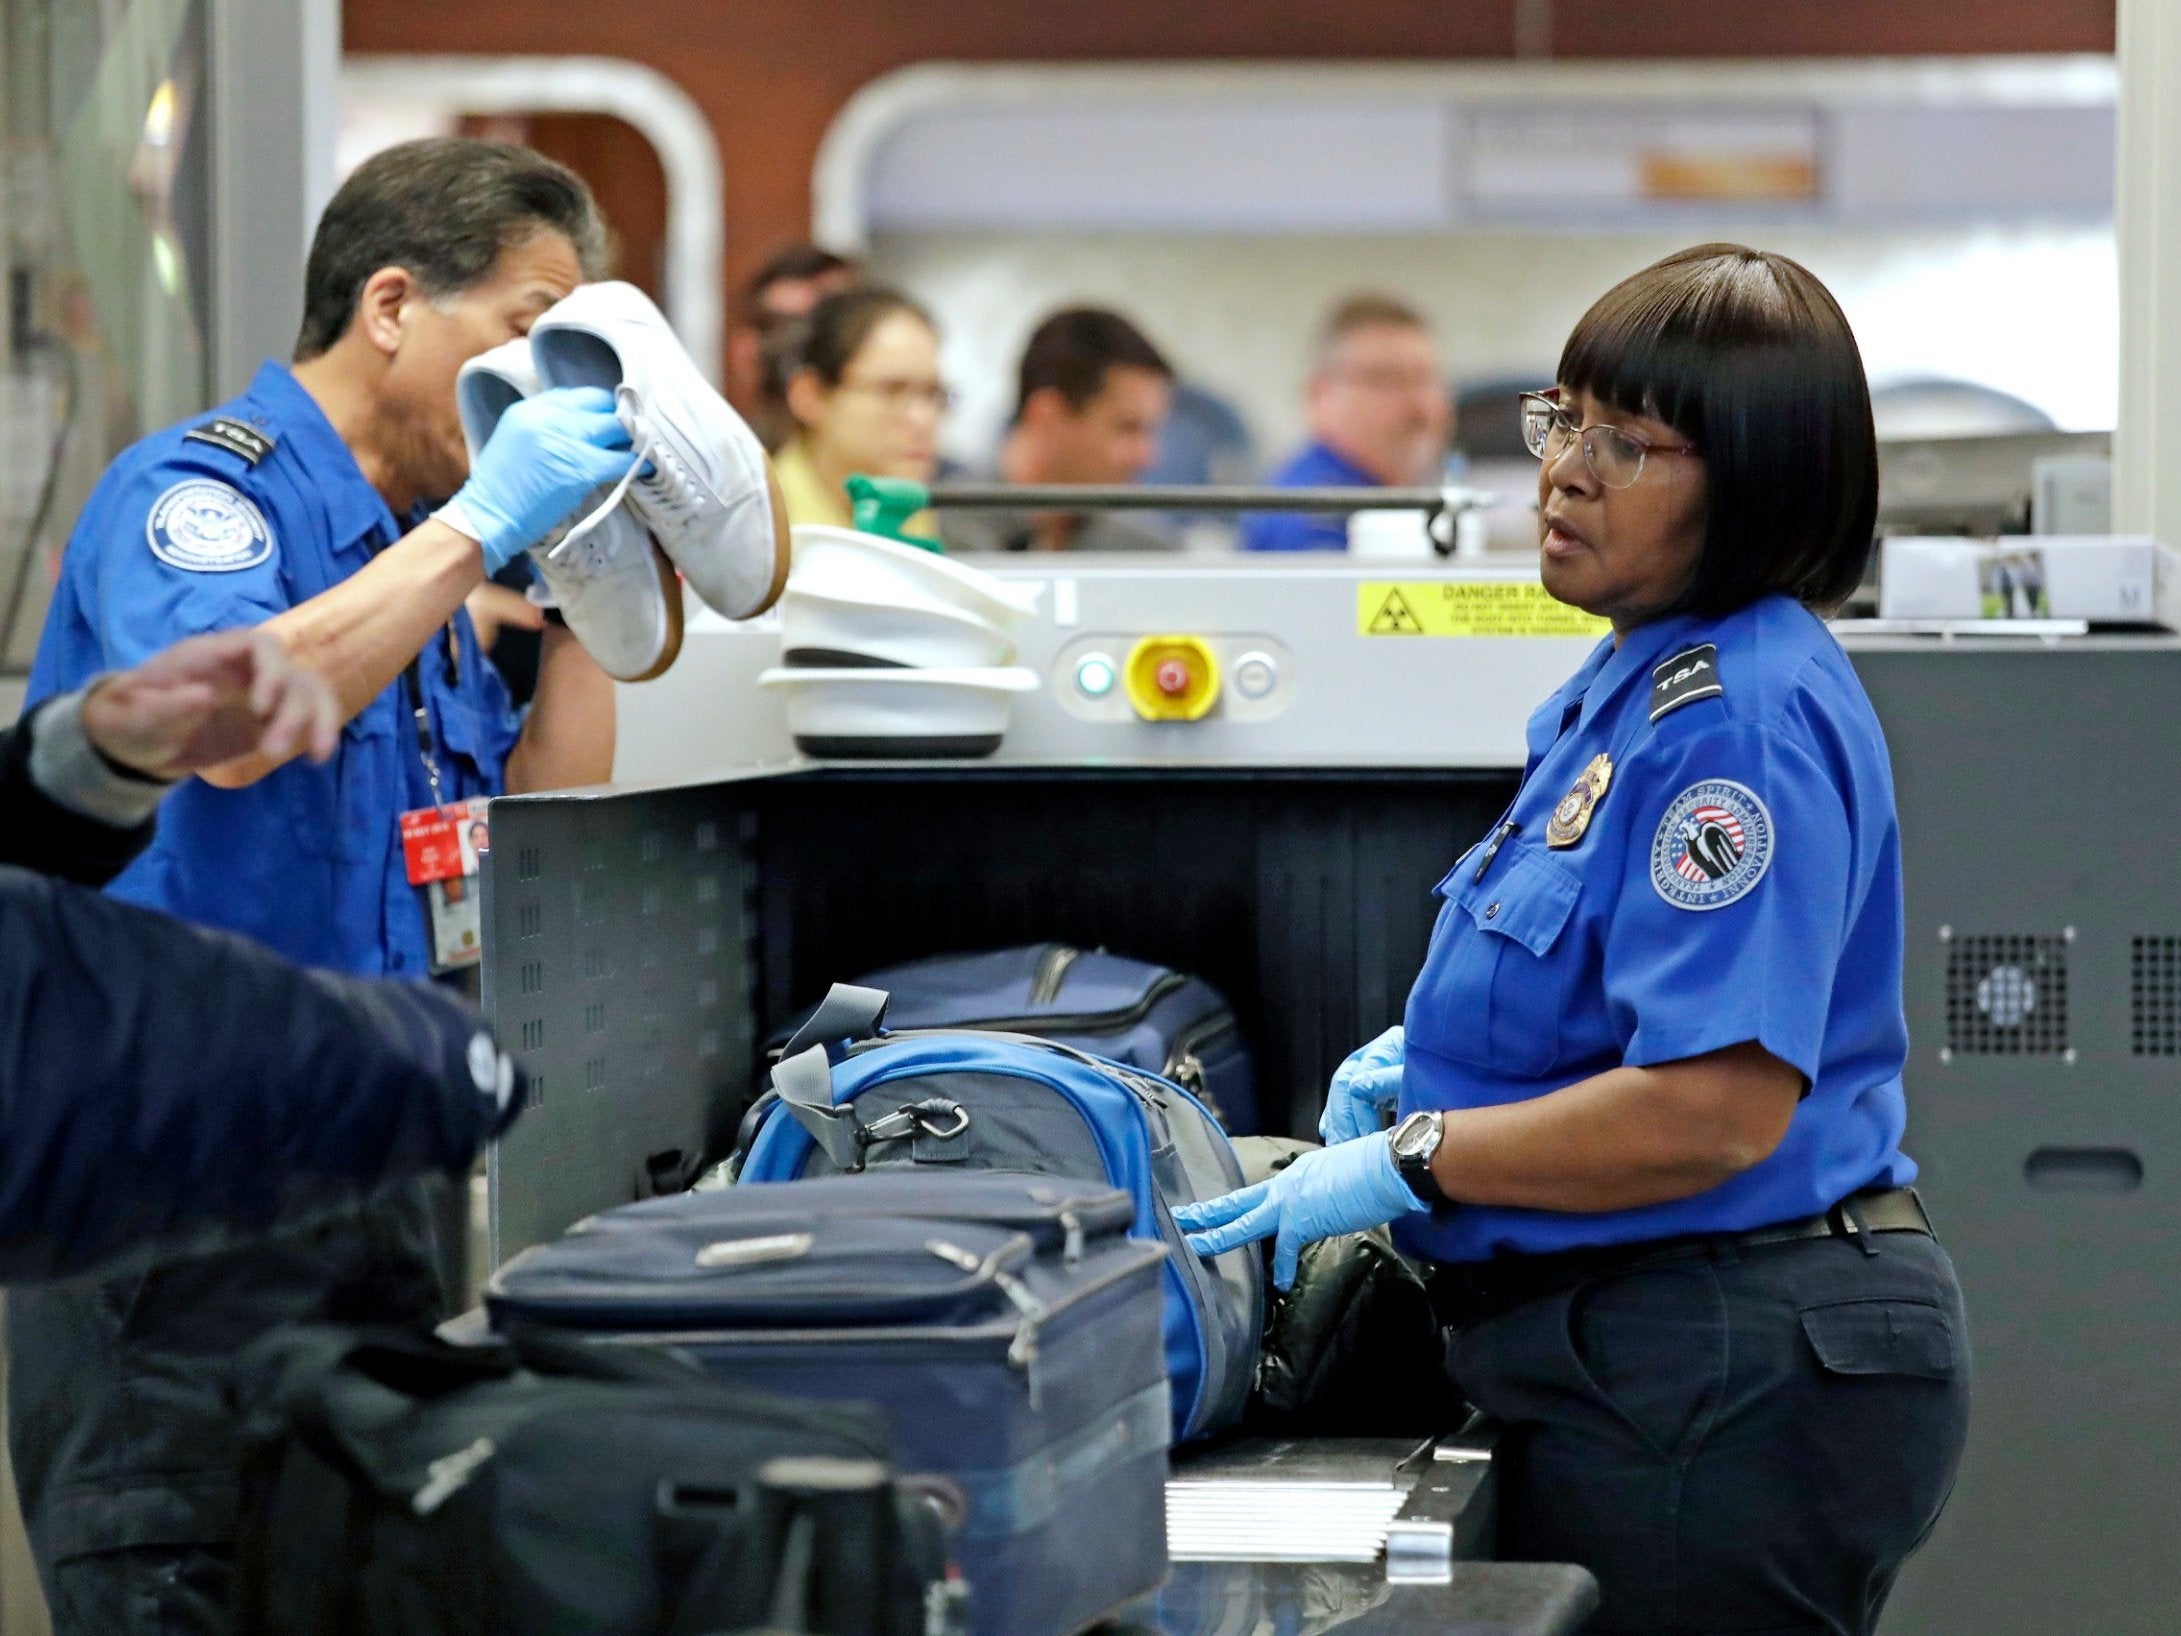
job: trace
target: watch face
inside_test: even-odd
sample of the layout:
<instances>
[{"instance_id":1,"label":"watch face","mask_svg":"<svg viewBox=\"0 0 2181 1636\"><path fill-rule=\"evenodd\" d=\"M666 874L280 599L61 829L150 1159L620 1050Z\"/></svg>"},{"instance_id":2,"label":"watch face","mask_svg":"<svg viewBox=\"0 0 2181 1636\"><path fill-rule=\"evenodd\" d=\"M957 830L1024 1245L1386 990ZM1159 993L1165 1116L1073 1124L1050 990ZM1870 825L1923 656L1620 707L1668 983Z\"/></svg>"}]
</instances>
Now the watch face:
<instances>
[{"instance_id":1,"label":"watch face","mask_svg":"<svg viewBox=\"0 0 2181 1636\"><path fill-rule=\"evenodd\" d=\"M1409 1115L1395 1130L1392 1143L1393 1151L1398 1159L1414 1159L1425 1155L1436 1146L1438 1120L1428 1112Z\"/></svg>"}]
</instances>

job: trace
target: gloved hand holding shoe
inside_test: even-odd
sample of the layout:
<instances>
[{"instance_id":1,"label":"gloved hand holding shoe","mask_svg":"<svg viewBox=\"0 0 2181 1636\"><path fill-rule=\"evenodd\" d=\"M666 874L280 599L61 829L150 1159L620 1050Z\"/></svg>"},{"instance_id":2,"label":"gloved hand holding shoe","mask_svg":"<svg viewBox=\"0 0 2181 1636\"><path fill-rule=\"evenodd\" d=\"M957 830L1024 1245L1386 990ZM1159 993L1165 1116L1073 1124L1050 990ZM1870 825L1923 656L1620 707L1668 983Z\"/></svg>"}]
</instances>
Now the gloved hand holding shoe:
<instances>
[{"instance_id":1,"label":"gloved hand holding shoe","mask_svg":"<svg viewBox=\"0 0 2181 1636\"><path fill-rule=\"evenodd\" d=\"M1210 1200L1175 1208L1174 1217L1190 1248L1201 1256L1216 1255L1269 1236L1276 1236L1272 1273L1276 1287L1289 1290L1295 1281L1301 1251L1309 1244L1334 1235L1365 1231L1427 1208L1396 1169L1389 1135L1383 1133L1302 1154L1269 1180Z\"/></svg>"},{"instance_id":2,"label":"gloved hand holding shoe","mask_svg":"<svg viewBox=\"0 0 2181 1636\"><path fill-rule=\"evenodd\" d=\"M1383 1129L1387 1113L1397 1104L1403 1078L1405 1058L1405 1029L1397 1024L1351 1054L1333 1076L1319 1126L1320 1139L1328 1148Z\"/></svg>"},{"instance_id":3,"label":"gloved hand holding shoe","mask_svg":"<svg viewBox=\"0 0 2181 1636\"><path fill-rule=\"evenodd\" d=\"M630 434L615 413L612 394L600 388L586 387L543 391L508 408L475 458L468 481L433 517L480 543L489 576L559 525L600 486L617 482L634 464Z\"/></svg>"}]
</instances>

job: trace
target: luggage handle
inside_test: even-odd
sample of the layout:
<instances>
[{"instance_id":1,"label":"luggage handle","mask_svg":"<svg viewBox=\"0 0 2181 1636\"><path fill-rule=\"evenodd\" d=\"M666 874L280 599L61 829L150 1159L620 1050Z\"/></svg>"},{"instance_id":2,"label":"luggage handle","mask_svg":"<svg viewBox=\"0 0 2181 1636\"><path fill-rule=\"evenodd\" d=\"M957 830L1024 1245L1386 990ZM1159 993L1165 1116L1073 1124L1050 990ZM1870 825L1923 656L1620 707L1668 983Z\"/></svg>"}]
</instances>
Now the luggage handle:
<instances>
[{"instance_id":1,"label":"luggage handle","mask_svg":"<svg viewBox=\"0 0 2181 1636\"><path fill-rule=\"evenodd\" d=\"M881 1030L889 998L886 991L844 983L834 983L813 1014L782 1048L781 1058L783 1062L812 1047L846 1041L869 1040Z\"/></svg>"}]
</instances>

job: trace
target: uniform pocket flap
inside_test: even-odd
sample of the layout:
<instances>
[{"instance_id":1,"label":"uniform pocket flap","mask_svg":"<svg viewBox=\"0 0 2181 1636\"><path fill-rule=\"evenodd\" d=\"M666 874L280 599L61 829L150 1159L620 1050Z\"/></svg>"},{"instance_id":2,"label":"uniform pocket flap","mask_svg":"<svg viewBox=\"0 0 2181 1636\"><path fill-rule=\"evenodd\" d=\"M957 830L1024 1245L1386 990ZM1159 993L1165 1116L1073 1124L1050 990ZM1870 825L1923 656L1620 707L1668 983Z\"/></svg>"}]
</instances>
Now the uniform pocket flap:
<instances>
[{"instance_id":1,"label":"uniform pocket flap","mask_svg":"<svg viewBox=\"0 0 2181 1636\"><path fill-rule=\"evenodd\" d=\"M1580 890L1579 877L1555 860L1538 853L1522 853L1507 864L1496 882L1491 877L1472 891L1465 907L1479 929L1513 939L1540 957L1549 950L1569 918Z\"/></svg>"},{"instance_id":2,"label":"uniform pocket flap","mask_svg":"<svg viewBox=\"0 0 2181 1636\"><path fill-rule=\"evenodd\" d=\"M1951 1379L1956 1371L1955 1347L1946 1313L1936 1305L1917 1301L1872 1299L1835 1303L1802 1310L1801 1324L1823 1366L1832 1373L1847 1375L1903 1375L1938 1380Z\"/></svg>"}]
</instances>

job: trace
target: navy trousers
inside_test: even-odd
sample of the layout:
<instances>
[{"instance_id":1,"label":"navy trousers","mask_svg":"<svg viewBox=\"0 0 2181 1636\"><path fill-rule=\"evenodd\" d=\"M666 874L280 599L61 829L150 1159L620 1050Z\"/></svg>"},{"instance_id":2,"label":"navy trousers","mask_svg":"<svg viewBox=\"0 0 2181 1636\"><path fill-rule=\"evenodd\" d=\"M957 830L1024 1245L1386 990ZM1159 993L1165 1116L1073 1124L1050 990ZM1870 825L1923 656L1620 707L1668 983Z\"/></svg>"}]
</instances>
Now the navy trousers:
<instances>
[{"instance_id":1,"label":"navy trousers","mask_svg":"<svg viewBox=\"0 0 2181 1636\"><path fill-rule=\"evenodd\" d=\"M1507 1425L1497 1458L1502 1558L1581 1563L1599 1578L1603 1606L1588 1631L1613 1636L1869 1636L1902 1564L1929 1534L1951 1489L1967 1431L1970 1360L1959 1288L1944 1249L1922 1234L1893 1233L1703 1250L1617 1267L1452 1316L1449 1365L1467 1398Z\"/></svg>"}]
</instances>

